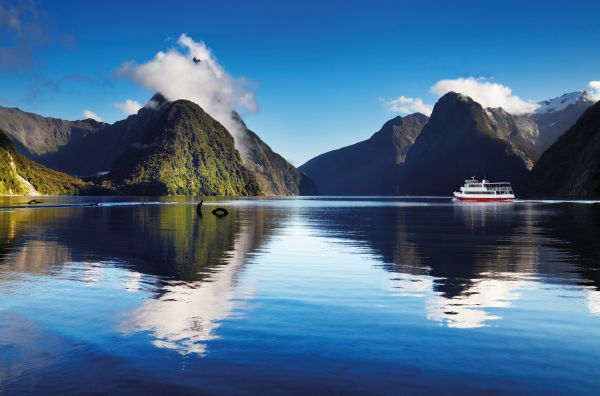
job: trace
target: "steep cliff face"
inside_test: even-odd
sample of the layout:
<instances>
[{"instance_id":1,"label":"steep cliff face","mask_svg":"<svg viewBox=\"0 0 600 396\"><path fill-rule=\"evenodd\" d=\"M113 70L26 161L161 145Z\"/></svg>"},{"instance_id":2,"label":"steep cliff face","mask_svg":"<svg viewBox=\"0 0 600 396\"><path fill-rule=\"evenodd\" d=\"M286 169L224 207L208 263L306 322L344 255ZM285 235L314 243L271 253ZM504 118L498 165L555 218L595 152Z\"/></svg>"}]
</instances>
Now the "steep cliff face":
<instances>
[{"instance_id":1,"label":"steep cliff face","mask_svg":"<svg viewBox=\"0 0 600 396\"><path fill-rule=\"evenodd\" d=\"M261 140L259 136L250 130L246 130L247 135L246 139L247 145L247 149L245 150L244 161L246 168L253 174L257 181L261 192L266 195L317 195L318 191L312 180L291 164L280 155L276 153L265 143Z\"/></svg>"},{"instance_id":2,"label":"steep cliff face","mask_svg":"<svg viewBox=\"0 0 600 396\"><path fill-rule=\"evenodd\" d=\"M534 113L520 114L509 114L501 108L487 108L486 110L493 124L493 129L507 139L522 147L526 144L530 146L527 150L534 150L539 156L574 124L577 120L594 102L591 95L582 91L565 94L559 97L537 103L540 107Z\"/></svg>"},{"instance_id":3,"label":"steep cliff face","mask_svg":"<svg viewBox=\"0 0 600 396\"><path fill-rule=\"evenodd\" d=\"M486 114L491 122L490 126L495 133L506 140L510 140L525 145L529 145L533 151L535 143L538 137L539 131L535 122L530 114L526 114L514 115L507 112L502 108L485 108Z\"/></svg>"},{"instance_id":4,"label":"steep cliff face","mask_svg":"<svg viewBox=\"0 0 600 396\"><path fill-rule=\"evenodd\" d=\"M556 196L575 196L579 197L600 196L600 101L588 109L573 126L545 151L531 172L528 189L530 193L545 196L549 195Z\"/></svg>"},{"instance_id":5,"label":"steep cliff face","mask_svg":"<svg viewBox=\"0 0 600 396\"><path fill-rule=\"evenodd\" d=\"M233 118L240 124L243 136L239 137L239 143L244 147L239 147L242 158L246 167L253 175L256 179L262 194L274 196L281 195L317 195L318 191L313 181L279 154L273 151L270 146L263 141L259 136L248 128L240 116L236 113Z\"/></svg>"},{"instance_id":6,"label":"steep cliff face","mask_svg":"<svg viewBox=\"0 0 600 396\"><path fill-rule=\"evenodd\" d=\"M531 169L539 156L535 148L539 133L537 125L531 116L527 114L521 115L511 115L501 108L487 108L485 110L490 129L499 137L507 141L518 154L526 163L527 168Z\"/></svg>"},{"instance_id":7,"label":"steep cliff face","mask_svg":"<svg viewBox=\"0 0 600 396\"><path fill-rule=\"evenodd\" d=\"M407 153L429 118L422 114L416 113L403 117L399 116L385 123L380 130L366 140L355 144L322 154L310 160L299 168L314 180L321 194L336 195L354 195L395 194L402 188L400 175Z\"/></svg>"},{"instance_id":8,"label":"steep cliff face","mask_svg":"<svg viewBox=\"0 0 600 396\"><path fill-rule=\"evenodd\" d=\"M517 190L522 186L529 172L529 168L535 161L535 154L525 147L506 138L509 130L499 126L498 121L492 121L485 109L467 96L451 92L439 99L435 106L430 119L407 154L403 175L407 188L405 192L412 194L448 195L459 186L465 178L472 175L485 176L493 180L512 182Z\"/></svg>"}]
</instances>

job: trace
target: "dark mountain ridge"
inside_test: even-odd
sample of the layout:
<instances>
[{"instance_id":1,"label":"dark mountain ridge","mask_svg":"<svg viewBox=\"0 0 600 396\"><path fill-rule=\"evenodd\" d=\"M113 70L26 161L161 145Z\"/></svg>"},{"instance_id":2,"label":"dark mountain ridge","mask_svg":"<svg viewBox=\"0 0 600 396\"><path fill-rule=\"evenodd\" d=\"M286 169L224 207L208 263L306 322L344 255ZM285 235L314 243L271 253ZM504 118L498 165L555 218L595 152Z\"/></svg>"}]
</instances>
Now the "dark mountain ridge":
<instances>
[{"instance_id":1,"label":"dark mountain ridge","mask_svg":"<svg viewBox=\"0 0 600 396\"><path fill-rule=\"evenodd\" d=\"M447 195L458 188L466 178L472 175L487 176L493 180L511 182L517 189L521 187L527 177L530 168L537 159L529 144L524 144L520 139L513 141L507 138L507 131L503 128L494 128L495 124L482 106L465 95L451 92L441 97L434 107L431 117L407 154L402 178L406 187L405 193L417 195Z\"/></svg>"},{"instance_id":2,"label":"dark mountain ridge","mask_svg":"<svg viewBox=\"0 0 600 396\"><path fill-rule=\"evenodd\" d=\"M62 147L96 132L108 124L89 119L72 121L68 121L50 117L45 117L32 113L26 112L16 108L10 108L0 107L0 128L13 142L19 151L30 157L42 157L47 154L56 152Z\"/></svg>"},{"instance_id":3,"label":"dark mountain ridge","mask_svg":"<svg viewBox=\"0 0 600 396\"><path fill-rule=\"evenodd\" d=\"M399 188L400 174L407 153L429 118L421 113L416 113L402 117L396 117L386 122L380 130L364 141L322 154L306 162L299 169L314 180L320 192L329 195L366 195L375 194L388 195L397 193Z\"/></svg>"},{"instance_id":4,"label":"dark mountain ridge","mask_svg":"<svg viewBox=\"0 0 600 396\"><path fill-rule=\"evenodd\" d=\"M600 197L600 101L589 108L569 130L565 133L552 145L546 150L534 167L530 175L528 191L532 194L548 196Z\"/></svg>"}]
</instances>

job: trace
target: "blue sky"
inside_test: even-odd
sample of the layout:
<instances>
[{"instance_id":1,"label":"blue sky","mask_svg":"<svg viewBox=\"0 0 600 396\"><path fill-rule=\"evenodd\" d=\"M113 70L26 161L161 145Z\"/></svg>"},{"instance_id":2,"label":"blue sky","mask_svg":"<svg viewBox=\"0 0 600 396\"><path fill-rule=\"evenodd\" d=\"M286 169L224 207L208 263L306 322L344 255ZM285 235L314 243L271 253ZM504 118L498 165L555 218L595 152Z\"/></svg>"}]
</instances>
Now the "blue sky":
<instances>
[{"instance_id":1,"label":"blue sky","mask_svg":"<svg viewBox=\"0 0 600 396\"><path fill-rule=\"evenodd\" d=\"M4 11L20 8L20 30L13 29L0 17L0 87L0 104L52 116L69 119L80 119L84 110L91 110L110 122L126 117L114 104L129 99L145 102L153 94L134 81L115 72L126 62L146 63L157 53L175 46L177 39L183 32L196 41L204 41L227 72L234 77L243 77L249 81L247 88L255 94L261 109L255 113L244 112L246 123L277 151L297 165L320 153L367 138L392 116L383 101L403 96L422 99L426 104L434 104L437 96L429 91L438 80L474 77L507 86L524 101L537 101L586 88L589 81L600 80L600 21L600 2L504 1L305 1L299 2L277 1L101 1L92 2L70 1L9 2L0 0Z\"/></svg>"}]
</instances>

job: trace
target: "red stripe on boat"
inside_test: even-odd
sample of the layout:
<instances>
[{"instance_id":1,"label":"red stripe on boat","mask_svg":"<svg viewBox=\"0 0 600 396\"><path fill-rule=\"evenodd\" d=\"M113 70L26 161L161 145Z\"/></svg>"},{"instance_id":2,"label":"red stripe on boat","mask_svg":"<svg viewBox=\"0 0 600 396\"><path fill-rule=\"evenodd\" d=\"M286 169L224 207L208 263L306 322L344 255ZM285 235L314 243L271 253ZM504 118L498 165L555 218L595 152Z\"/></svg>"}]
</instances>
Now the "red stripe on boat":
<instances>
[{"instance_id":1,"label":"red stripe on boat","mask_svg":"<svg viewBox=\"0 0 600 396\"><path fill-rule=\"evenodd\" d=\"M495 201L511 201L515 199L513 198L473 198L457 197L459 200L464 201L486 202Z\"/></svg>"}]
</instances>

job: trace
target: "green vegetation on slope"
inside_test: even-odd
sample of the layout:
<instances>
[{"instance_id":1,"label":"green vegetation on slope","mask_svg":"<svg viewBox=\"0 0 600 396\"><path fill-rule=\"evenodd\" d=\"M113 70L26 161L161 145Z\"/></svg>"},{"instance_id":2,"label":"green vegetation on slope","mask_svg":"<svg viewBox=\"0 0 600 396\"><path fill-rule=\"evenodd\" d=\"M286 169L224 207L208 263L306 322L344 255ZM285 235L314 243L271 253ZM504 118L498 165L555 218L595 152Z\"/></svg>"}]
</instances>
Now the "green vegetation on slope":
<instances>
[{"instance_id":1,"label":"green vegetation on slope","mask_svg":"<svg viewBox=\"0 0 600 396\"><path fill-rule=\"evenodd\" d=\"M225 195L229 196L252 195L260 192L255 178L244 166L239 153L235 148L233 138L225 128L201 109L197 104L183 100L166 104L156 111L150 110L139 116L150 120L141 120L141 128L128 131L130 138L126 148L113 164L110 179L121 191L130 193L184 195Z\"/></svg>"},{"instance_id":2,"label":"green vegetation on slope","mask_svg":"<svg viewBox=\"0 0 600 396\"><path fill-rule=\"evenodd\" d=\"M171 102L158 93L149 101L153 105L142 108L139 112L111 125L96 122L92 120L67 121L44 117L14 109L0 108L0 130L4 126L7 134L16 145L16 149L33 160L56 170L92 180L99 185L90 186L85 192L92 194L160 194L249 195L256 194L279 195L317 194L313 182L275 152L254 133L246 129L241 143L245 149L241 157L228 131L195 104L183 101ZM239 121L243 126L243 120L236 114Z\"/></svg>"},{"instance_id":3,"label":"green vegetation on slope","mask_svg":"<svg viewBox=\"0 0 600 396\"><path fill-rule=\"evenodd\" d=\"M65 174L47 168L25 157L17 152L13 144L4 133L0 130L0 195L26 195L38 193L44 195L74 195L79 193L80 189L85 187L86 183L81 180Z\"/></svg>"}]
</instances>

